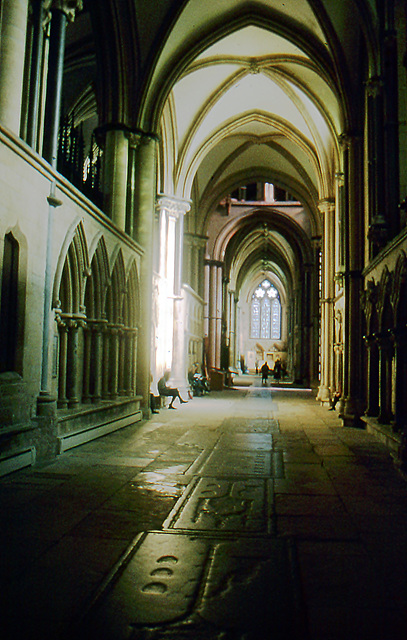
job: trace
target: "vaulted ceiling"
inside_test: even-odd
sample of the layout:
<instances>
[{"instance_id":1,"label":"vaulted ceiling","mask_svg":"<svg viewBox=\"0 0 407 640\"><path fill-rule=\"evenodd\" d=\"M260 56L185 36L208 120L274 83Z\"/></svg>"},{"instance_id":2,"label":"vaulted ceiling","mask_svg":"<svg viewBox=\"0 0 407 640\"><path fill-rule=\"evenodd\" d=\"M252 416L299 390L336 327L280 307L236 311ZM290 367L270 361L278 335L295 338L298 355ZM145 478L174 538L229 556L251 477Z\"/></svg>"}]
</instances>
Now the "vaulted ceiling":
<instances>
[{"instance_id":1,"label":"vaulted ceiling","mask_svg":"<svg viewBox=\"0 0 407 640\"><path fill-rule=\"evenodd\" d=\"M161 139L158 191L192 201L188 230L211 237L212 219L220 199L240 185L253 181L272 182L288 190L301 202L309 221L303 227L294 219L284 228L284 242L292 245L300 235L309 245L304 252L309 254L311 237L321 235L320 201L335 198L335 175L340 169L340 135L359 126L358 107L363 94L356 82L362 68L373 70L376 63L374 33L375 19L374 0L261 0L253 2L242 0L154 0L130 0L124 3L107 0L93 10L93 26L98 25L104 36L104 44L111 42L123 66L117 78L111 70L111 83L117 90L116 94L110 89L110 101L115 95L120 106L109 106L113 113L121 114L133 126L159 133ZM261 243L264 213L253 226L254 212L247 233L241 231L232 243L235 254L243 250L243 258L233 262L247 273L260 266L260 252L255 250ZM280 255L282 231L269 211L268 255ZM293 281L299 261L275 259L275 271L285 271L285 282ZM102 73L108 81L109 66L104 64ZM99 59L107 59L99 41Z\"/></svg>"}]
</instances>

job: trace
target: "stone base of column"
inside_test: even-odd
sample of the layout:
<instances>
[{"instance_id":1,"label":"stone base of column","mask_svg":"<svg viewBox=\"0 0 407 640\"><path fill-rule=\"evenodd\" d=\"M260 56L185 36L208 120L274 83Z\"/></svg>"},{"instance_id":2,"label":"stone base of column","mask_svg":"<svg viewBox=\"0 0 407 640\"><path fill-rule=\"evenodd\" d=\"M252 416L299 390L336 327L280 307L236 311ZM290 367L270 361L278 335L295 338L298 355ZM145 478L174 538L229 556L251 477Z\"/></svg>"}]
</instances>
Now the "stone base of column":
<instances>
[{"instance_id":1,"label":"stone base of column","mask_svg":"<svg viewBox=\"0 0 407 640\"><path fill-rule=\"evenodd\" d=\"M359 409L359 404L357 400L351 397L347 397L344 401L340 400L339 414L339 418L343 421L343 426L347 427L360 428L366 428L361 418L361 412Z\"/></svg>"},{"instance_id":2,"label":"stone base of column","mask_svg":"<svg viewBox=\"0 0 407 640\"><path fill-rule=\"evenodd\" d=\"M331 399L331 394L329 388L325 385L320 385L318 389L318 394L317 392L316 400L320 402L326 402L330 403Z\"/></svg>"},{"instance_id":3,"label":"stone base of column","mask_svg":"<svg viewBox=\"0 0 407 640\"><path fill-rule=\"evenodd\" d=\"M41 391L37 398L37 416L55 416L57 412L57 399L48 392Z\"/></svg>"},{"instance_id":4,"label":"stone base of column","mask_svg":"<svg viewBox=\"0 0 407 640\"><path fill-rule=\"evenodd\" d=\"M397 454L397 458L395 462L396 466L403 475L407 477L407 431L404 431L401 435L401 441L398 450Z\"/></svg>"}]
</instances>

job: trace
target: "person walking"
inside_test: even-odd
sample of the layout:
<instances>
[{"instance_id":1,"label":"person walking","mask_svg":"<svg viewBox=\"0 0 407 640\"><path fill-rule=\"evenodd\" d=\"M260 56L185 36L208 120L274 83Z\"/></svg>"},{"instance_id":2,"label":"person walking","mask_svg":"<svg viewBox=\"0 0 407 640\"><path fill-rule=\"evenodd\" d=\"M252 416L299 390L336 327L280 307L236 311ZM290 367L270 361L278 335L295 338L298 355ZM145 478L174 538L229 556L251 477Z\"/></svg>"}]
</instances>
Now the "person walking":
<instances>
[{"instance_id":1,"label":"person walking","mask_svg":"<svg viewBox=\"0 0 407 640\"><path fill-rule=\"evenodd\" d=\"M262 382L262 384L267 384L267 381L270 370L266 361L264 363L261 368Z\"/></svg>"},{"instance_id":2,"label":"person walking","mask_svg":"<svg viewBox=\"0 0 407 640\"><path fill-rule=\"evenodd\" d=\"M170 371L166 370L163 376L158 380L157 386L158 392L160 396L169 397L173 397L168 408L171 409L176 409L173 405L175 399L179 398L181 404L188 402L182 399L179 392L178 388L172 388L167 386L167 383L170 377Z\"/></svg>"}]
</instances>

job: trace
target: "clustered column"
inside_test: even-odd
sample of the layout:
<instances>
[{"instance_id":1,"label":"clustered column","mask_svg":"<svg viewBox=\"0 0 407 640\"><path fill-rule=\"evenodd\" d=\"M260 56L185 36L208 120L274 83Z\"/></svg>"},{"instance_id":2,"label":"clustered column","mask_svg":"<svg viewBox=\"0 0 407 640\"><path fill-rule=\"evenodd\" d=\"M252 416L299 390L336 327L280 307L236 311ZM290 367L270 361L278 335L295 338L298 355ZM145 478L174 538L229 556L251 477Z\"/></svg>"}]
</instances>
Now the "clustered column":
<instances>
[{"instance_id":1,"label":"clustered column","mask_svg":"<svg viewBox=\"0 0 407 640\"><path fill-rule=\"evenodd\" d=\"M363 387L359 377L363 375L360 346L362 338L361 286L362 282L361 268L363 261L363 228L362 189L359 178L362 171L362 156L361 139L356 136L343 136L346 198L345 231L346 242L345 249L344 291L345 299L344 340L344 378L343 385L344 405L341 417L346 426L359 426L363 401L360 395Z\"/></svg>"},{"instance_id":2,"label":"clustered column","mask_svg":"<svg viewBox=\"0 0 407 640\"><path fill-rule=\"evenodd\" d=\"M28 0L2 0L2 14L0 40L0 123L19 136L20 126L23 80L26 39Z\"/></svg>"},{"instance_id":3,"label":"clustered column","mask_svg":"<svg viewBox=\"0 0 407 640\"><path fill-rule=\"evenodd\" d=\"M333 374L333 353L332 346L334 341L333 320L334 288L334 241L335 229L334 224L335 204L334 200L327 199L319 203L319 207L323 215L324 221L323 256L323 274L321 308L321 379L317 399L322 402L329 402L331 398Z\"/></svg>"},{"instance_id":4,"label":"clustered column","mask_svg":"<svg viewBox=\"0 0 407 640\"><path fill-rule=\"evenodd\" d=\"M207 297L205 300L208 310L208 367L218 369L221 365L222 318L223 304L223 268L224 264L220 261L207 259L204 264L208 267L208 285L206 293Z\"/></svg>"},{"instance_id":5,"label":"clustered column","mask_svg":"<svg viewBox=\"0 0 407 640\"><path fill-rule=\"evenodd\" d=\"M182 286L183 280L184 216L190 208L190 203L181 199L171 196L162 195L158 198L157 207L159 214L159 297L160 301L159 310L159 325L157 329L159 353L157 355L159 362L171 367L172 377L177 385L185 384L185 365L184 358L179 354L185 354L184 341L185 336L184 323Z\"/></svg>"}]
</instances>

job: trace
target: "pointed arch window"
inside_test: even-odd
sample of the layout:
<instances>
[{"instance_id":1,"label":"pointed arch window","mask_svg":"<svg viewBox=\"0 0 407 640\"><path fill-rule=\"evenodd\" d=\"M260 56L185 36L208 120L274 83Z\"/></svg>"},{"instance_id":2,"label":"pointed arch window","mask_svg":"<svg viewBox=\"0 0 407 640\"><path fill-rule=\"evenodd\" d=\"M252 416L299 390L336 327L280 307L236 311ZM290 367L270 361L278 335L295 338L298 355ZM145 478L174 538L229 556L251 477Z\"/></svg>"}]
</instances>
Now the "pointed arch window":
<instances>
[{"instance_id":1,"label":"pointed arch window","mask_svg":"<svg viewBox=\"0 0 407 640\"><path fill-rule=\"evenodd\" d=\"M264 279L258 286L253 293L251 301L251 332L250 334L252 339L275 339L279 340L281 337L281 306L280 297L277 289L268 279Z\"/></svg>"}]
</instances>

